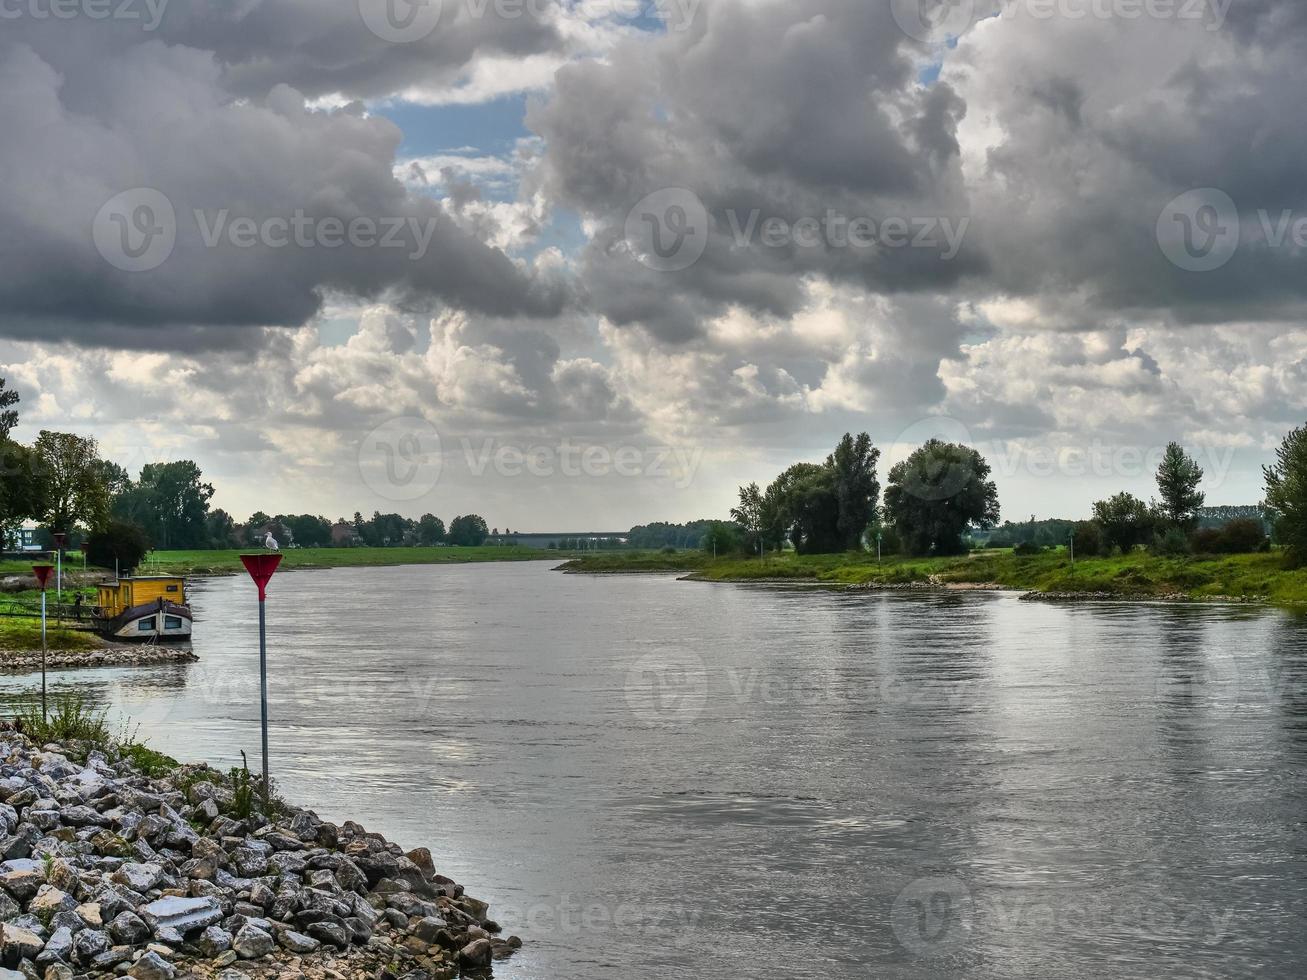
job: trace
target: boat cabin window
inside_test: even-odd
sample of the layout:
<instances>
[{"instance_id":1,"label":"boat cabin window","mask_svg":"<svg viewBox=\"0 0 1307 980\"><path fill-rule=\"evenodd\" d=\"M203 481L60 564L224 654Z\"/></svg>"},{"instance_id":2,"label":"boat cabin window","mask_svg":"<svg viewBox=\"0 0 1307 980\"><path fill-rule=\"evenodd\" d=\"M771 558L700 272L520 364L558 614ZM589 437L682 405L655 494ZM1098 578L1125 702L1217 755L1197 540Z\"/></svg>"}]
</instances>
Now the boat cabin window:
<instances>
[{"instance_id":1,"label":"boat cabin window","mask_svg":"<svg viewBox=\"0 0 1307 980\"><path fill-rule=\"evenodd\" d=\"M184 626L181 617L167 616L165 618L165 629L180 629Z\"/></svg>"},{"instance_id":2,"label":"boat cabin window","mask_svg":"<svg viewBox=\"0 0 1307 980\"><path fill-rule=\"evenodd\" d=\"M153 631L154 625L153 619L146 619L138 622L138 631L146 632Z\"/></svg>"}]
</instances>

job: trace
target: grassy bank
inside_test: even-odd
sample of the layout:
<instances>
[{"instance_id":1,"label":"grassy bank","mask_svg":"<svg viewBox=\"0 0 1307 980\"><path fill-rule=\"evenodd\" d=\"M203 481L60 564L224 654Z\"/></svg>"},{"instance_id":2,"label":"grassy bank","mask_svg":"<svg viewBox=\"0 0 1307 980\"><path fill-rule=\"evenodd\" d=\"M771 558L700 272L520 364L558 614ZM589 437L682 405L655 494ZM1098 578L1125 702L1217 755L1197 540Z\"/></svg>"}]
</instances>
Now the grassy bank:
<instances>
[{"instance_id":1,"label":"grassy bank","mask_svg":"<svg viewBox=\"0 0 1307 980\"><path fill-rule=\"evenodd\" d=\"M691 572L694 578L712 581L797 581L835 585L889 585L933 582L944 585L987 585L1050 593L1103 593L1125 597L1169 596L1180 595L1196 599L1233 598L1270 601L1279 604L1307 604L1307 569L1286 570L1279 554L1163 558L1141 552L1108 558L1078 559L1073 574L1066 550L1061 549L1032 556L1018 556L1007 550L983 551L966 557L921 559L891 557L879 565L873 556L858 554L713 559L696 553L610 553L573 559L562 566L567 571L602 573L661 571Z\"/></svg>"},{"instance_id":2,"label":"grassy bank","mask_svg":"<svg viewBox=\"0 0 1307 980\"><path fill-rule=\"evenodd\" d=\"M40 620L14 617L0 617L0 666L4 651L26 651L41 650ZM48 624L47 637L48 648L53 651L76 651L96 649L103 644L94 634L68 629L57 629L52 621Z\"/></svg>"},{"instance_id":3,"label":"grassy bank","mask_svg":"<svg viewBox=\"0 0 1307 980\"><path fill-rule=\"evenodd\" d=\"M520 546L484 546L478 547L304 548L283 550L282 570L324 568L537 560L559 557L560 553ZM259 552L258 547L244 550L154 551L138 570L137 574L171 574L192 575L244 573L239 557L242 553Z\"/></svg>"}]
</instances>

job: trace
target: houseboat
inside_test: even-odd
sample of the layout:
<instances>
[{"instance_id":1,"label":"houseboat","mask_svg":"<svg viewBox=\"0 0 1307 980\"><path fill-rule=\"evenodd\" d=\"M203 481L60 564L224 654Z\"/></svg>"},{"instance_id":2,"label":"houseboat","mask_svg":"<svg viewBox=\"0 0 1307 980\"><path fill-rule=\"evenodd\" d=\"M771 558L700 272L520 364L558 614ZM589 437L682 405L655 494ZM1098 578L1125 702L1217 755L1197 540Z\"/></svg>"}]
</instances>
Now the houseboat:
<instances>
[{"instance_id":1,"label":"houseboat","mask_svg":"<svg viewBox=\"0 0 1307 980\"><path fill-rule=\"evenodd\" d=\"M98 606L96 610L96 625L99 632L109 639L150 641L190 639L192 629L192 612L186 600L184 579L180 577L158 576L131 576L98 585Z\"/></svg>"}]
</instances>

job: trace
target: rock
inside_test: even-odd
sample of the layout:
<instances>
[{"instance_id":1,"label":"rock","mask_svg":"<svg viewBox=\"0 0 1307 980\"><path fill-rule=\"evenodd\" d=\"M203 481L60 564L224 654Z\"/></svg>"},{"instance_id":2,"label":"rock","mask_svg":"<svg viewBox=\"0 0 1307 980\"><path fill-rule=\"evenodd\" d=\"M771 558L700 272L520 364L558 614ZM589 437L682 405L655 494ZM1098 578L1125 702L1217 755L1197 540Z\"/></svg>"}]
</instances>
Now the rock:
<instances>
[{"instance_id":1,"label":"rock","mask_svg":"<svg viewBox=\"0 0 1307 980\"><path fill-rule=\"evenodd\" d=\"M196 945L202 955L211 958L216 957L230 949L232 945L232 936L224 930L215 926L211 926L203 930L196 941Z\"/></svg>"},{"instance_id":2,"label":"rock","mask_svg":"<svg viewBox=\"0 0 1307 980\"><path fill-rule=\"evenodd\" d=\"M315 939L292 930L285 930L278 934L278 940L283 947L293 953L300 955L306 955L314 953L319 949L321 944Z\"/></svg>"},{"instance_id":3,"label":"rock","mask_svg":"<svg viewBox=\"0 0 1307 980\"><path fill-rule=\"evenodd\" d=\"M37 967L44 967L54 963L68 961L72 955L73 945L73 934L68 928L60 928L55 930L46 942L43 949L36 959Z\"/></svg>"},{"instance_id":4,"label":"rock","mask_svg":"<svg viewBox=\"0 0 1307 980\"><path fill-rule=\"evenodd\" d=\"M232 948L241 959L258 959L275 951L276 944L271 935L261 929L246 924L235 936L232 943Z\"/></svg>"},{"instance_id":5,"label":"rock","mask_svg":"<svg viewBox=\"0 0 1307 980\"><path fill-rule=\"evenodd\" d=\"M79 805L65 808L59 812L59 816L63 823L76 827L95 826L104 826L108 822L98 811L83 805Z\"/></svg>"},{"instance_id":6,"label":"rock","mask_svg":"<svg viewBox=\"0 0 1307 980\"><path fill-rule=\"evenodd\" d=\"M493 949L489 939L477 939L462 948L459 952L459 961L462 966L473 968L484 968L490 964L492 957Z\"/></svg>"},{"instance_id":7,"label":"rock","mask_svg":"<svg viewBox=\"0 0 1307 980\"><path fill-rule=\"evenodd\" d=\"M38 862L27 859L13 859L0 864L0 886L14 898L21 902L25 902L33 898L45 882L43 870Z\"/></svg>"},{"instance_id":8,"label":"rock","mask_svg":"<svg viewBox=\"0 0 1307 980\"><path fill-rule=\"evenodd\" d=\"M0 925L0 961L16 964L24 959L35 959L42 950L44 944L38 933L10 922Z\"/></svg>"},{"instance_id":9,"label":"rock","mask_svg":"<svg viewBox=\"0 0 1307 980\"><path fill-rule=\"evenodd\" d=\"M176 974L175 968L155 952L146 952L131 968L128 972L128 976L142 980L171 980Z\"/></svg>"},{"instance_id":10,"label":"rock","mask_svg":"<svg viewBox=\"0 0 1307 980\"><path fill-rule=\"evenodd\" d=\"M74 937L73 952L73 960L82 965L87 965L96 957L109 950L111 944L109 938L104 932L89 928L80 932Z\"/></svg>"},{"instance_id":11,"label":"rock","mask_svg":"<svg viewBox=\"0 0 1307 980\"><path fill-rule=\"evenodd\" d=\"M170 896L148 904L140 910L141 917L156 933L163 927L172 928L183 934L197 931L220 922L224 916L218 901L212 897L188 898Z\"/></svg>"},{"instance_id":12,"label":"rock","mask_svg":"<svg viewBox=\"0 0 1307 980\"><path fill-rule=\"evenodd\" d=\"M438 944L437 934L445 929L445 924L442 919L435 917L427 917L420 920L413 929L413 934L429 946Z\"/></svg>"},{"instance_id":13,"label":"rock","mask_svg":"<svg viewBox=\"0 0 1307 980\"><path fill-rule=\"evenodd\" d=\"M59 912L70 911L77 907L77 901L68 894L49 884L45 884L40 886L36 895L29 904L29 913L42 918L50 918Z\"/></svg>"},{"instance_id":14,"label":"rock","mask_svg":"<svg viewBox=\"0 0 1307 980\"><path fill-rule=\"evenodd\" d=\"M227 967L237 962L238 957L234 950L228 950L214 959L214 966L220 968ZM244 973L239 975L239 980L246 980ZM240 971L230 971L237 973Z\"/></svg>"},{"instance_id":15,"label":"rock","mask_svg":"<svg viewBox=\"0 0 1307 980\"><path fill-rule=\"evenodd\" d=\"M115 943L122 945L138 945L143 944L149 940L152 934L150 927L137 915L128 911L121 913L110 922L108 929L109 934Z\"/></svg>"},{"instance_id":16,"label":"rock","mask_svg":"<svg viewBox=\"0 0 1307 980\"><path fill-rule=\"evenodd\" d=\"M129 863L123 865L111 876L111 880L136 892L143 894L159 886L164 871L159 865L150 863Z\"/></svg>"},{"instance_id":17,"label":"rock","mask_svg":"<svg viewBox=\"0 0 1307 980\"><path fill-rule=\"evenodd\" d=\"M306 930L308 935L322 943L335 946L343 949L349 945L349 935L343 926L323 921L319 921L309 925Z\"/></svg>"},{"instance_id":18,"label":"rock","mask_svg":"<svg viewBox=\"0 0 1307 980\"><path fill-rule=\"evenodd\" d=\"M75 913L88 927L97 928L101 927L103 923L101 912L101 906L97 903L86 903L77 907Z\"/></svg>"}]
</instances>

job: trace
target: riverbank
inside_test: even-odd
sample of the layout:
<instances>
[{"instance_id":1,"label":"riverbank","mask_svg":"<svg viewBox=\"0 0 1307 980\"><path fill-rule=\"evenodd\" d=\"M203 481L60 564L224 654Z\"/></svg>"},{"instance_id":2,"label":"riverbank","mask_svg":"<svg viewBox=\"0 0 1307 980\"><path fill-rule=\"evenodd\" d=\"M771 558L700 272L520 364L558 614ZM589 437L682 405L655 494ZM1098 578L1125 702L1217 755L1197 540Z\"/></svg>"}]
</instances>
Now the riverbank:
<instances>
[{"instance_id":1,"label":"riverbank","mask_svg":"<svg viewBox=\"0 0 1307 980\"><path fill-rule=\"evenodd\" d=\"M1307 604L1307 569L1288 570L1280 553L1166 558L1142 552L1106 558L1076 559L1074 572L1065 548L1020 557L1009 550L980 551L963 557L917 559L894 556L878 564L874 555L856 554L800 556L791 554L761 558L714 558L698 553L605 553L573 559L558 567L564 572L594 574L679 572L694 580L735 582L774 581L866 588L994 588L1028 592L1032 598L1182 599L1192 601L1242 601L1294 606Z\"/></svg>"},{"instance_id":2,"label":"riverbank","mask_svg":"<svg viewBox=\"0 0 1307 980\"><path fill-rule=\"evenodd\" d=\"M189 644L173 645L108 643L101 641L99 646L83 649L50 649L46 658L46 670L74 670L94 668L152 666L195 662L200 659L190 648ZM0 647L0 674L33 672L41 668L41 653L38 649L11 650Z\"/></svg>"},{"instance_id":3,"label":"riverbank","mask_svg":"<svg viewBox=\"0 0 1307 980\"><path fill-rule=\"evenodd\" d=\"M274 798L266 809L254 794L257 783L239 769L226 776L203 766L187 766L137 745L99 749L72 741L39 749L23 735L0 731L0 922L0 974L62 978L123 975L148 980L182 977L226 977L239 961L239 976L328 978L419 975L439 980L484 970L522 945L515 937L502 939L485 903L466 895L462 886L439 874L427 848L407 851L351 821L339 827Z\"/></svg>"}]
</instances>

